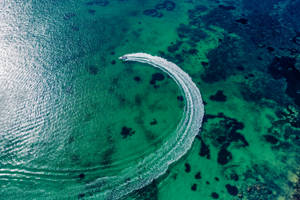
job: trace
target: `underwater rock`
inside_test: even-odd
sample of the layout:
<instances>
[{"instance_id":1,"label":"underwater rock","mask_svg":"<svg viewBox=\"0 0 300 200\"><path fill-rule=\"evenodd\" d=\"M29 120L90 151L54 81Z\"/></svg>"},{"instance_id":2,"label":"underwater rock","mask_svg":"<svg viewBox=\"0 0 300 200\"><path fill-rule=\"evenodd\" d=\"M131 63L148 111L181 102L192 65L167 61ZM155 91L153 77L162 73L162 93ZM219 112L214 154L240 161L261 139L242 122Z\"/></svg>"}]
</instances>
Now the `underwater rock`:
<instances>
[{"instance_id":1,"label":"underwater rock","mask_svg":"<svg viewBox=\"0 0 300 200\"><path fill-rule=\"evenodd\" d=\"M201 174L202 173L198 172L195 174L195 179L201 179L202 177L201 178Z\"/></svg>"},{"instance_id":2,"label":"underwater rock","mask_svg":"<svg viewBox=\"0 0 300 200\"><path fill-rule=\"evenodd\" d=\"M81 179L84 179L85 178L85 174L83 173L82 173L77 176Z\"/></svg>"},{"instance_id":3,"label":"underwater rock","mask_svg":"<svg viewBox=\"0 0 300 200\"><path fill-rule=\"evenodd\" d=\"M202 177L201 178L201 173L199 172L197 172L194 177L196 178L194 179L201 179Z\"/></svg>"},{"instance_id":4,"label":"underwater rock","mask_svg":"<svg viewBox=\"0 0 300 200\"><path fill-rule=\"evenodd\" d=\"M211 195L213 199L218 199L219 197L218 193L214 192L212 192Z\"/></svg>"},{"instance_id":5,"label":"underwater rock","mask_svg":"<svg viewBox=\"0 0 300 200\"><path fill-rule=\"evenodd\" d=\"M176 43L172 45L168 46L168 52L173 53L178 50L183 43L182 41L176 41Z\"/></svg>"},{"instance_id":6,"label":"underwater rock","mask_svg":"<svg viewBox=\"0 0 300 200\"><path fill-rule=\"evenodd\" d=\"M224 95L222 90L218 90L216 94L215 95L211 95L209 98L214 101L223 102L225 102L227 97Z\"/></svg>"},{"instance_id":7,"label":"underwater rock","mask_svg":"<svg viewBox=\"0 0 300 200\"><path fill-rule=\"evenodd\" d=\"M155 85L156 83L156 81L160 81L164 80L165 77L164 76L162 73L157 72L157 73L152 74L152 77L150 81L150 84Z\"/></svg>"},{"instance_id":8,"label":"underwater rock","mask_svg":"<svg viewBox=\"0 0 300 200\"><path fill-rule=\"evenodd\" d=\"M239 18L241 19L237 19L236 22L240 23L245 25L246 24L248 23L248 19L244 18Z\"/></svg>"},{"instance_id":9,"label":"underwater rock","mask_svg":"<svg viewBox=\"0 0 300 200\"><path fill-rule=\"evenodd\" d=\"M196 191L197 189L197 184L193 184L191 187L191 189L192 191Z\"/></svg>"},{"instance_id":10,"label":"underwater rock","mask_svg":"<svg viewBox=\"0 0 300 200\"><path fill-rule=\"evenodd\" d=\"M201 146L199 154L201 157L207 157L205 158L210 159L210 153L209 146L204 143L203 139L199 136L198 135L195 137L201 141Z\"/></svg>"},{"instance_id":11,"label":"underwater rock","mask_svg":"<svg viewBox=\"0 0 300 200\"><path fill-rule=\"evenodd\" d=\"M142 79L138 76L135 76L134 79L136 82L140 82L141 80Z\"/></svg>"},{"instance_id":12,"label":"underwater rock","mask_svg":"<svg viewBox=\"0 0 300 200\"><path fill-rule=\"evenodd\" d=\"M111 62L112 65L116 64L116 62L117 61L113 60Z\"/></svg>"},{"instance_id":13,"label":"underwater rock","mask_svg":"<svg viewBox=\"0 0 300 200\"><path fill-rule=\"evenodd\" d=\"M177 96L177 100L181 102L183 102L184 99L183 96Z\"/></svg>"},{"instance_id":14,"label":"underwater rock","mask_svg":"<svg viewBox=\"0 0 300 200\"><path fill-rule=\"evenodd\" d=\"M157 120L155 119L153 119L150 123L151 127L152 125L156 125L157 124Z\"/></svg>"},{"instance_id":15,"label":"underwater rock","mask_svg":"<svg viewBox=\"0 0 300 200\"><path fill-rule=\"evenodd\" d=\"M218 156L217 161L220 165L224 165L231 161L232 160L232 156L231 152L230 152L225 148L220 148L222 149L218 152Z\"/></svg>"},{"instance_id":16,"label":"underwater rock","mask_svg":"<svg viewBox=\"0 0 300 200\"><path fill-rule=\"evenodd\" d=\"M275 137L271 135L263 135L266 141L272 144L277 144L279 140Z\"/></svg>"},{"instance_id":17,"label":"underwater rock","mask_svg":"<svg viewBox=\"0 0 300 200\"><path fill-rule=\"evenodd\" d=\"M203 67L207 67L208 66L208 62L206 62L202 61L201 64Z\"/></svg>"},{"instance_id":18,"label":"underwater rock","mask_svg":"<svg viewBox=\"0 0 300 200\"><path fill-rule=\"evenodd\" d=\"M230 174L230 179L236 181L240 180L239 179L239 177L235 172Z\"/></svg>"},{"instance_id":19,"label":"underwater rock","mask_svg":"<svg viewBox=\"0 0 300 200\"><path fill-rule=\"evenodd\" d=\"M185 163L185 172L187 173L191 172L191 167L189 163Z\"/></svg>"},{"instance_id":20,"label":"underwater rock","mask_svg":"<svg viewBox=\"0 0 300 200\"><path fill-rule=\"evenodd\" d=\"M227 191L230 195L235 196L238 194L238 190L237 187L229 184L226 184L225 186L227 190Z\"/></svg>"},{"instance_id":21,"label":"underwater rock","mask_svg":"<svg viewBox=\"0 0 300 200\"><path fill-rule=\"evenodd\" d=\"M267 49L270 53L276 50L274 48L269 46L268 48L267 46Z\"/></svg>"},{"instance_id":22,"label":"underwater rock","mask_svg":"<svg viewBox=\"0 0 300 200\"><path fill-rule=\"evenodd\" d=\"M131 129L133 128L129 128L125 126L123 128L122 126L121 135L124 137L122 138L127 138L128 136L132 136L135 132L135 131Z\"/></svg>"},{"instance_id":23,"label":"underwater rock","mask_svg":"<svg viewBox=\"0 0 300 200\"><path fill-rule=\"evenodd\" d=\"M78 193L78 199L81 199L86 196L85 195L84 193L80 193L79 195Z\"/></svg>"}]
</instances>

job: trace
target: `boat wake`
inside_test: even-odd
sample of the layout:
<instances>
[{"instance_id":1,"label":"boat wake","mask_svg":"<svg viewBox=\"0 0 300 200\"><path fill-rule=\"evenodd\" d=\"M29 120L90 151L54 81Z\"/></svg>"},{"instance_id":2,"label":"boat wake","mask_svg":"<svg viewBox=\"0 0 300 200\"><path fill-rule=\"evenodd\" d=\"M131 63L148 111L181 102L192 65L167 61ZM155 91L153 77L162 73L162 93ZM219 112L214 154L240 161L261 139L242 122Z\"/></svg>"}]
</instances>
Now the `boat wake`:
<instances>
[{"instance_id":1,"label":"boat wake","mask_svg":"<svg viewBox=\"0 0 300 200\"><path fill-rule=\"evenodd\" d=\"M38 199L53 199L53 197L60 199L69 199L78 196L83 196L88 199L89 198L116 200L121 198L128 194L149 184L155 179L166 172L170 164L176 161L186 153L190 148L201 126L204 113L204 108L200 92L187 73L182 70L176 65L162 58L143 53L126 54L119 58L125 62L132 61L149 64L161 70L170 76L177 84L183 94L185 101L185 105L182 118L173 134L157 149L152 153L146 156L139 161L136 161L136 164L123 169L116 174L105 176L102 167L79 169L64 169L66 170L54 169L26 168L21 165L17 166L7 164L0 169L0 180L15 180L19 183L25 181L29 182L27 191L21 185L18 191L13 187L2 188L6 194L14 198L30 199L34 196ZM73 176L74 173L83 173L99 178L91 180L91 182L84 182L78 181L78 177ZM40 189L42 185L48 188L58 189L62 192L53 191L49 189L47 191ZM31 187L31 185L39 185L39 187Z\"/></svg>"},{"instance_id":2,"label":"boat wake","mask_svg":"<svg viewBox=\"0 0 300 200\"><path fill-rule=\"evenodd\" d=\"M165 72L174 80L181 90L185 98L185 105L182 118L170 140L166 141L162 146L153 153L149 155L136 165L122 171L118 177L115 177L98 180L106 183L110 182L108 191L99 194L100 196L104 195L104 199L118 199L127 194L133 191L141 188L151 183L155 179L166 172L170 164L176 161L184 155L190 148L201 127L202 121L204 114L204 107L199 89L197 87L188 74L183 71L175 64L157 56L153 56L145 53L135 53L131 54L127 54L119 58L125 62L132 61L149 64Z\"/></svg>"}]
</instances>

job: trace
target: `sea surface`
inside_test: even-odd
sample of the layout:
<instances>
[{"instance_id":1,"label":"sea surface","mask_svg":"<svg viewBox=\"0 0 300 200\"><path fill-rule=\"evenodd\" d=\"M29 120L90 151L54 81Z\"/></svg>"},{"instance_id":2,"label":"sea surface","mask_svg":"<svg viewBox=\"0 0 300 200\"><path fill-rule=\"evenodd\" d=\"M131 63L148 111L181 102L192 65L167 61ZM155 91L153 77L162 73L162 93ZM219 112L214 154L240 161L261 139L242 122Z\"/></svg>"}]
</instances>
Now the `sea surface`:
<instances>
[{"instance_id":1,"label":"sea surface","mask_svg":"<svg viewBox=\"0 0 300 200\"><path fill-rule=\"evenodd\" d=\"M252 200L300 200L300 19L300 0L165 0L0 0L0 200L21 199L94 199L155 200L237 199ZM178 161L169 164L169 169L148 184L149 177L135 175L136 166L140 169L150 156L161 158L167 155L155 153L177 135L175 131L185 111L185 98L175 82L165 73L148 65L134 62L123 62L117 58L125 54L143 52L162 57L176 64L189 75L200 90L204 103L205 113L202 126L191 147ZM155 165L143 169L144 173L156 171L161 167ZM134 186L128 184L136 178L140 181Z\"/></svg>"}]
</instances>

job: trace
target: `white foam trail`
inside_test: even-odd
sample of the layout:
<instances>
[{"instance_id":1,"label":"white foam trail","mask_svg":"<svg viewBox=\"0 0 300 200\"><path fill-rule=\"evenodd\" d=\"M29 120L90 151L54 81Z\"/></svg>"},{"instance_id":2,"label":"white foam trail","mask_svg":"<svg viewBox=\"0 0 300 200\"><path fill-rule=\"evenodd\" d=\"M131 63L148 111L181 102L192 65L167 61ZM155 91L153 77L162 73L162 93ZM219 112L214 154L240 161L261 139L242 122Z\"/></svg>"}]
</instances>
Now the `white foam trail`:
<instances>
[{"instance_id":1,"label":"white foam trail","mask_svg":"<svg viewBox=\"0 0 300 200\"><path fill-rule=\"evenodd\" d=\"M194 140L200 129L204 113L204 107L200 93L197 87L188 74L183 71L175 64L157 56L152 56L145 53L136 53L132 54L127 54L119 58L124 61L134 61L149 64L160 69L172 77L180 88L185 98L185 104L183 116L174 133L169 140L164 143L161 148L160 148L153 153L149 155L142 161L136 165L122 171L120 176L116 177L110 177L102 181L110 185L105 193L99 194L106 199L118 199L127 194L133 191L141 188L151 183L155 179L166 172L167 169L170 164L176 161L186 153L190 148Z\"/></svg>"}]
</instances>

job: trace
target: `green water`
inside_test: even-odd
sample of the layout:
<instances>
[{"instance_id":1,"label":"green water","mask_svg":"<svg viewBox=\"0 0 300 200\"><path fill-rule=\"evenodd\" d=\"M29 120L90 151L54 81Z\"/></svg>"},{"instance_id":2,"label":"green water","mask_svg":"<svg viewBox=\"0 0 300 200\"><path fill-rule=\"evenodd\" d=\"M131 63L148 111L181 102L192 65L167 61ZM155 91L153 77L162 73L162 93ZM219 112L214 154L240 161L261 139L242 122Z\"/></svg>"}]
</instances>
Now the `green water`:
<instances>
[{"instance_id":1,"label":"green water","mask_svg":"<svg viewBox=\"0 0 300 200\"><path fill-rule=\"evenodd\" d=\"M192 199L297 199L299 194L299 92L299 16L296 12L300 1L283 1L275 2L268 0L263 3L253 3L249 0L232 2L218 1L174 1L176 6L171 10L157 8L162 17L152 17L143 13L147 9L153 9L160 1L121 0L99 1L37 1L33 0L17 1L0 1L0 199L84 199L97 198L108 186L97 180L110 176L118 176L121 170L133 166L157 149L171 137L183 114L184 101L176 84L167 75L149 66L136 63L123 63L117 58L127 53L142 52L161 56L175 63L190 75L199 88L206 104L205 111L208 116L192 147L184 157L170 166L168 171L148 186L122 198L127 199ZM288 57L296 60L293 65L295 77L274 79L268 69L277 58ZM151 85L152 76L158 73L162 73L164 78ZM215 100L212 96L216 95L220 89L227 99ZM286 92L289 83L295 86L293 96ZM242 18L249 20L245 24L235 21ZM228 191L230 186L237 189L237 193ZM288 62L281 61L283 68ZM268 143L267 135L272 136Z\"/></svg>"}]
</instances>

